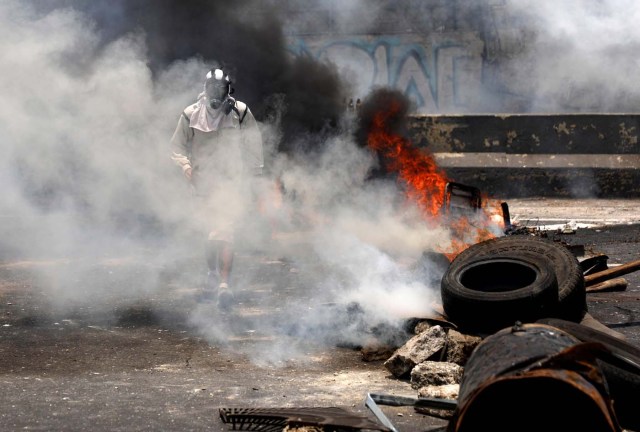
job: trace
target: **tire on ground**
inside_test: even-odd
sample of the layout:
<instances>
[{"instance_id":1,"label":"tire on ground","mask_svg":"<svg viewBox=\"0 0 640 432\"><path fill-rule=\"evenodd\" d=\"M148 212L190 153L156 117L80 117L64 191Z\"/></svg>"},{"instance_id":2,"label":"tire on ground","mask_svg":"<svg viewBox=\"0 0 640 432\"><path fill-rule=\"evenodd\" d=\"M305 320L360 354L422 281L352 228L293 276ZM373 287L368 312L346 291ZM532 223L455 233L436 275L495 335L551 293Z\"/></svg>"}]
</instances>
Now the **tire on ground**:
<instances>
[{"instance_id":1,"label":"tire on ground","mask_svg":"<svg viewBox=\"0 0 640 432\"><path fill-rule=\"evenodd\" d=\"M485 257L460 261L454 260L445 273L441 282L441 292L444 311L448 318L462 328L479 332L492 332L511 325L517 321L532 322L545 316L555 307L558 295L558 287L555 273L546 260L539 257Z\"/></svg>"},{"instance_id":2,"label":"tire on ground","mask_svg":"<svg viewBox=\"0 0 640 432\"><path fill-rule=\"evenodd\" d=\"M537 237L515 235L495 238L472 245L457 256L451 265L461 265L465 262L481 257L504 258L518 258L524 260L543 259L550 265L555 272L558 285L558 293L557 306L550 312L549 317L554 317L576 322L580 322L587 311L586 294L583 271L577 259L565 246L555 242Z\"/></svg>"}]
</instances>

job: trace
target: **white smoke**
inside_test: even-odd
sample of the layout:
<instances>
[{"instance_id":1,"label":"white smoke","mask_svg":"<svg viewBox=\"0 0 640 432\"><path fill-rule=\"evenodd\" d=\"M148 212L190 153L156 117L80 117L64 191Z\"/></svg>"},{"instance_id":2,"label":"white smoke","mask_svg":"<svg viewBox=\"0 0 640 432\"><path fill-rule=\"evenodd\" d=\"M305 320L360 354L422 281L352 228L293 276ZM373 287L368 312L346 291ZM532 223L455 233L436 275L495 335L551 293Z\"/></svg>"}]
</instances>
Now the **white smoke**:
<instances>
[{"instance_id":1,"label":"white smoke","mask_svg":"<svg viewBox=\"0 0 640 432\"><path fill-rule=\"evenodd\" d=\"M297 342L269 340L272 349L266 349L263 344L242 346L259 363L283 364L292 359L303 361L308 355L309 346L340 343L355 346L376 338L389 344L404 333L403 325L411 318L429 316L438 298L440 268L421 258L424 251L435 251L448 243L448 230L428 228L417 208L403 201L403 194L395 184L368 182L366 178L375 161L367 150L358 147L349 139L343 137L332 140L313 166L296 164L282 155L274 162L285 190L281 211L273 214L273 221L279 228L269 250L271 256L283 257L293 263L302 281L290 298L279 294L286 286L273 287L271 301L265 301L262 306L278 309L277 316L258 321L218 316L212 308L205 305L198 307L191 319L209 340L224 344L233 335L249 329L262 335L268 333L294 337ZM381 327L387 331L375 332L375 327Z\"/></svg>"},{"instance_id":2,"label":"white smoke","mask_svg":"<svg viewBox=\"0 0 640 432\"><path fill-rule=\"evenodd\" d=\"M189 191L178 169L171 163L169 141L182 109L195 99L208 66L198 59L176 62L153 77L147 65L144 34L125 35L106 46L100 46L94 24L85 16L72 9L59 9L40 15L18 0L6 0L0 4L0 70L2 74L0 108L0 186L3 248L18 258L48 260L50 265L40 265L37 285L54 306L66 309L84 303L109 309L109 302L119 297L120 307L153 297L159 292L183 296L185 284L195 286L204 278L204 261L200 241L193 241ZM279 213L273 213L275 225L302 229L304 242L321 263L322 271L304 265L299 256L282 257L298 264L305 279L317 287L318 298L306 298L303 303L285 302L285 307L318 309L320 303L358 302L366 314L367 325L385 319L396 323L409 316L428 312L436 291L430 282L417 280L406 267L446 238L444 232L427 230L413 208L398 215L395 202L401 192L392 186L376 187L364 181L374 159L345 136L332 143L313 167L303 166L280 155L271 155L275 172L281 173L286 190ZM291 313L284 322L256 323L270 329L292 328L292 335L315 334L321 341L326 308L318 315L309 312L302 323L298 314ZM189 321L212 340L218 340L231 325L212 315L205 305L196 305ZM263 125L266 142L273 142L273 125ZM288 253L286 242L266 253ZM291 214L305 222L304 230L290 219ZM344 338L360 338L361 329ZM172 271L185 274L166 276Z\"/></svg>"},{"instance_id":3,"label":"white smoke","mask_svg":"<svg viewBox=\"0 0 640 432\"><path fill-rule=\"evenodd\" d=\"M99 49L92 22L71 9L60 9L39 17L21 2L8 1L0 4L1 42L2 98L0 102L0 130L2 150L2 175L0 213L3 217L3 248L29 257L102 258L115 248L124 254L137 254L143 246L135 241L143 218L149 218L150 223L181 225L185 214L185 190L169 173L167 136L171 134L181 108L194 98L193 81L206 67L196 60L176 65L153 82L145 61L143 39L131 34ZM95 263L80 261L72 270L54 275L47 271L43 276L45 288L51 291L56 302L64 304L70 299L92 299L97 291L112 289L96 281ZM139 286L141 294L155 285L151 277ZM148 265L158 265L168 257L156 256Z\"/></svg>"},{"instance_id":4,"label":"white smoke","mask_svg":"<svg viewBox=\"0 0 640 432\"><path fill-rule=\"evenodd\" d=\"M297 2L286 10L289 14L284 22L292 40L305 39L312 48L320 40L320 46L331 46L331 59L339 66L344 78L351 83L356 96L360 97L381 79L385 85L394 85L385 77L376 77L389 61L391 65L388 74L394 74L400 65L390 58L374 65L369 54L357 47L379 41L400 43L395 60L399 61L412 44L421 44L426 48L424 68L429 71L429 84L457 94L458 101L454 107L438 93L434 94L439 106L427 107L429 113L453 112L530 112L534 113L593 112L607 113L636 112L640 99L636 78L640 65L637 54L640 43L640 33L635 24L640 16L640 4L631 0L571 0L559 2L528 0L487 0L475 2L356 0L340 1L327 0L320 2ZM448 46L460 47L454 61L460 65L449 75L438 78L437 55L429 51ZM334 48L333 42L354 41ZM420 71L415 71L415 78L421 78ZM317 53L326 57L326 51Z\"/></svg>"},{"instance_id":5,"label":"white smoke","mask_svg":"<svg viewBox=\"0 0 640 432\"><path fill-rule=\"evenodd\" d=\"M193 241L188 188L170 160L169 140L182 109L196 98L208 65L198 58L176 62L153 76L148 67L144 33L123 35L105 47L100 43L98 29L87 17L72 9L59 9L41 15L19 0L0 2L0 155L0 231L3 255L58 261L40 267L38 285L55 304L68 306L76 302L106 302L123 293L128 302L149 298L158 292L185 295L203 279L204 264L199 243ZM292 262L311 296L301 299L283 300L280 317L225 323L205 305L184 301L185 307L194 306L190 321L216 342L237 329L270 331L334 342L337 335L356 344L370 326L380 322L396 325L407 317L428 313L438 289L429 268L416 276L415 265L423 252L436 250L447 241L447 231L427 229L416 210L397 205L402 192L392 184L364 181L374 160L346 135L331 142L311 167L277 154L269 154L270 171L278 175L284 186L283 203L266 202L271 222L280 229L266 251L275 261ZM640 98L635 81L640 33L635 28L640 6L630 0L545 2L529 0L488 0L479 19L487 19L483 43L494 43L482 85L492 84L496 99L514 97L529 111L636 111ZM424 3L411 1L387 10L381 2L352 1L343 5L345 13L335 17L334 30L362 34L384 14L400 10L406 19L427 12L446 24L449 7L425 8ZM277 140L277 124L261 125L270 151ZM235 270L249 283L260 276L238 266ZM460 31L479 35L473 24L459 19ZM293 346L264 358L276 359L293 355ZM145 230L162 233L155 244ZM361 71L353 68L349 80L357 82ZM290 16L291 29L304 27ZM343 64L353 64L346 50ZM284 287L271 287L276 295Z\"/></svg>"},{"instance_id":6,"label":"white smoke","mask_svg":"<svg viewBox=\"0 0 640 432\"><path fill-rule=\"evenodd\" d=\"M537 112L635 112L640 101L640 94L636 78L640 65L637 56L637 49L640 44L640 33L635 23L640 16L640 4L630 0L599 0L551 2L509 0L504 2L494 2L493 17L496 23L497 37L503 45L498 76L506 87L530 100L529 111Z\"/></svg>"}]
</instances>

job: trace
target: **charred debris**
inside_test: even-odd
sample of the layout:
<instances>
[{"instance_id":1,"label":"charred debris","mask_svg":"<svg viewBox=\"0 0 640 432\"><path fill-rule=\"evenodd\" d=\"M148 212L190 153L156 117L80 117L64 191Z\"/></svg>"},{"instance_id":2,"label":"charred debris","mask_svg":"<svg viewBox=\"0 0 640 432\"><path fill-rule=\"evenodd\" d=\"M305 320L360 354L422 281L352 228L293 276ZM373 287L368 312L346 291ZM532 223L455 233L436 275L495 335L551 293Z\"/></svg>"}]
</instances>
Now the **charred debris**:
<instances>
[{"instance_id":1,"label":"charred debris","mask_svg":"<svg viewBox=\"0 0 640 432\"><path fill-rule=\"evenodd\" d=\"M435 304L432 315L407 320L405 333L372 341L365 346L357 346L364 361L381 361L393 377L408 381L415 393L409 396L370 393L364 396L364 405L376 420L345 410L333 408L292 408L286 409L220 408L220 418L234 429L277 430L398 430L385 412L391 407L410 406L416 413L442 419L447 424L432 430L451 432L490 430L497 431L561 430L604 431L640 430L640 417L634 404L640 388L640 349L627 342L623 335L605 326L588 313L587 294L626 289L627 283L623 276L640 269L640 260L609 268L605 254L586 254L584 246L567 243L563 238L576 232L568 225L551 231L517 225L510 220L508 203L501 203L503 235L472 244L449 261L446 254L426 254L425 259L440 259L442 304ZM471 216L482 209L482 195L478 189L458 183L446 183L442 213L454 217Z\"/></svg>"}]
</instances>

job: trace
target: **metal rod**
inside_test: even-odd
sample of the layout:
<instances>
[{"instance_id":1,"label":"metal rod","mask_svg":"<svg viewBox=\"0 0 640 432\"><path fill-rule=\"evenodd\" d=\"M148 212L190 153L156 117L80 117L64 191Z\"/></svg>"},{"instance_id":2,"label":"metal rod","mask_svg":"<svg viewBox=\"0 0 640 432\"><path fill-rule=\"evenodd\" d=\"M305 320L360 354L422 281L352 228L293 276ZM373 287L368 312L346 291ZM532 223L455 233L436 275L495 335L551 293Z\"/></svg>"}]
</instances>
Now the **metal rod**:
<instances>
[{"instance_id":1,"label":"metal rod","mask_svg":"<svg viewBox=\"0 0 640 432\"><path fill-rule=\"evenodd\" d=\"M365 406L369 408L379 421L393 432L399 432L387 417L377 405L373 398L371 394L368 393L365 400Z\"/></svg>"},{"instance_id":2,"label":"metal rod","mask_svg":"<svg viewBox=\"0 0 640 432\"><path fill-rule=\"evenodd\" d=\"M501 206L504 223L504 231L508 231L512 229L511 221L509 208L507 203L502 201Z\"/></svg>"},{"instance_id":3,"label":"metal rod","mask_svg":"<svg viewBox=\"0 0 640 432\"><path fill-rule=\"evenodd\" d=\"M370 394L370 397L377 403L382 405L397 406L415 406L439 409L452 410L456 408L457 404L455 400L435 398L417 398L400 396L377 394Z\"/></svg>"}]
</instances>

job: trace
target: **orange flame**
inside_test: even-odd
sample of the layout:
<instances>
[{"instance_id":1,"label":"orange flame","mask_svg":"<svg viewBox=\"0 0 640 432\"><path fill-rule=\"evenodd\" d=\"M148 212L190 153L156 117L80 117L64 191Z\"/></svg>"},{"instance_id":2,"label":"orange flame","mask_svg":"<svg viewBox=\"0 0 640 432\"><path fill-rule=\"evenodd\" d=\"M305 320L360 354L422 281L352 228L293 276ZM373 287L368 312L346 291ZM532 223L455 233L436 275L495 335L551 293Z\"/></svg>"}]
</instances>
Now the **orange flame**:
<instances>
[{"instance_id":1,"label":"orange flame","mask_svg":"<svg viewBox=\"0 0 640 432\"><path fill-rule=\"evenodd\" d=\"M500 226L503 221L497 221L491 216L496 209L496 203L499 208L499 202L493 200L483 201L487 205L483 204L483 212L477 220L472 221L466 217L460 217L449 221L449 227L452 232L452 238L449 245L445 248L441 248L440 252L442 253L451 261L461 252L471 245L477 243L496 237L496 235L491 229L491 225Z\"/></svg>"},{"instance_id":2,"label":"orange flame","mask_svg":"<svg viewBox=\"0 0 640 432\"><path fill-rule=\"evenodd\" d=\"M369 147L385 157L388 162L388 169L397 172L401 180L408 184L407 197L416 203L427 220L432 223L442 222L444 217L442 213L447 185L450 181L444 171L438 167L432 155L414 147L410 140L390 131L389 121L396 116L401 108L399 102L392 102L387 110L375 114L367 139ZM451 260L470 245L495 237L494 233L502 222L500 202L483 196L481 214L473 220L463 216L453 218L447 214L446 222L453 235L450 244L442 246L438 250Z\"/></svg>"},{"instance_id":3,"label":"orange flame","mask_svg":"<svg viewBox=\"0 0 640 432\"><path fill-rule=\"evenodd\" d=\"M428 218L437 217L443 204L446 185L448 180L444 172L438 168L432 156L415 148L409 140L399 135L391 133L388 126L389 120L398 114L400 107L399 102L392 102L389 110L376 113L373 120L371 129L368 135L368 146L377 151L390 161L389 169L398 172L400 177L409 187L407 193L409 198L415 200L420 208Z\"/></svg>"}]
</instances>

